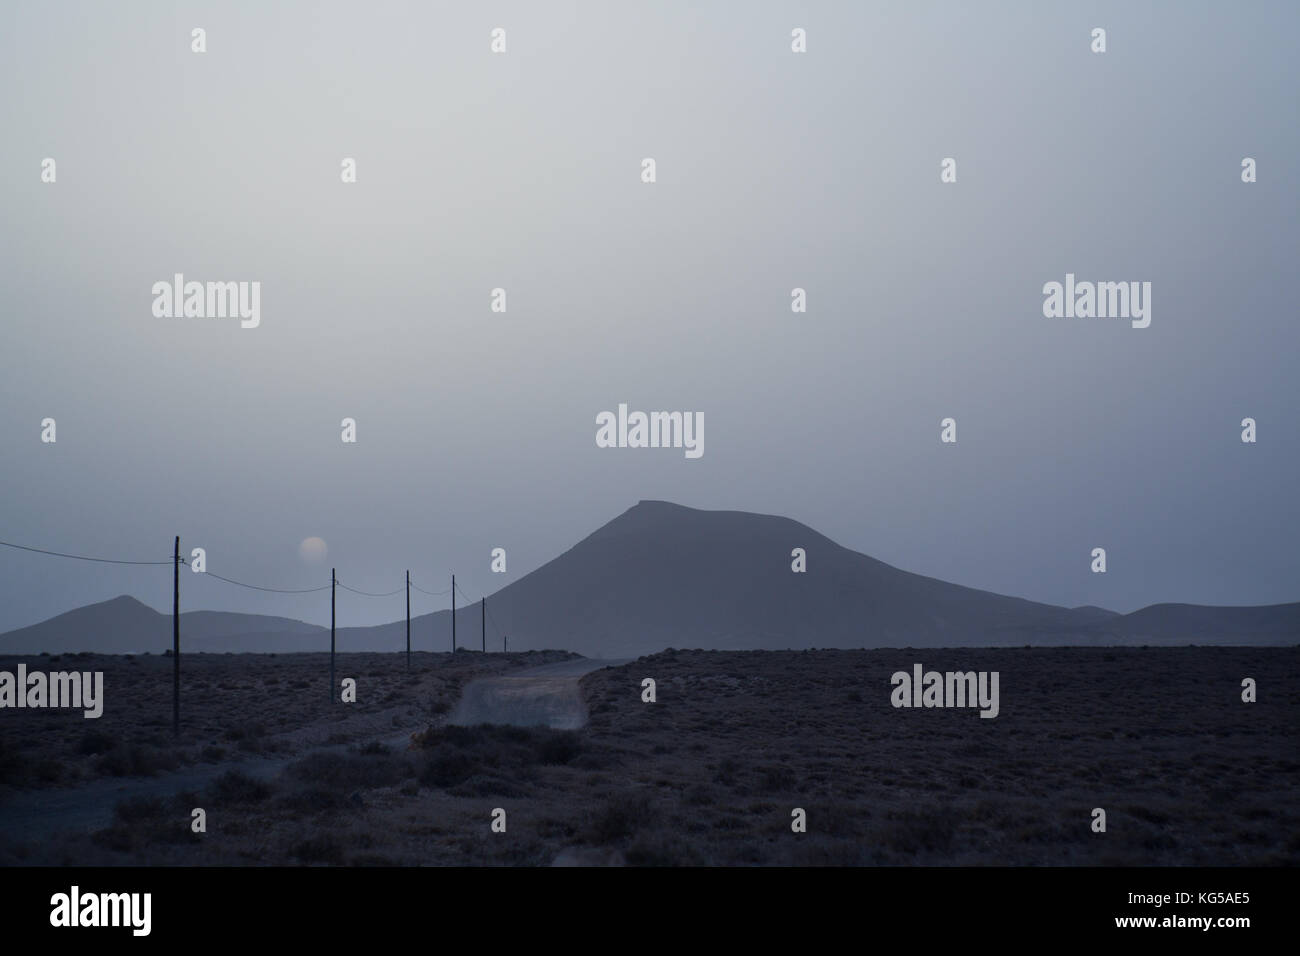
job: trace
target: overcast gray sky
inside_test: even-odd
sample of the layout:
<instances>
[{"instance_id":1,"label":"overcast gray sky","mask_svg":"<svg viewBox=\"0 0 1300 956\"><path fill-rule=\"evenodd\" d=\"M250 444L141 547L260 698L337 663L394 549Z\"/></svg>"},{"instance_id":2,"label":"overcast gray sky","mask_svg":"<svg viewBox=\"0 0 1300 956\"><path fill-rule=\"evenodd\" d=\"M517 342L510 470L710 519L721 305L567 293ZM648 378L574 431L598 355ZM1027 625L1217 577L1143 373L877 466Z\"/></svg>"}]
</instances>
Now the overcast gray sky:
<instances>
[{"instance_id":1,"label":"overcast gray sky","mask_svg":"<svg viewBox=\"0 0 1300 956\"><path fill-rule=\"evenodd\" d=\"M643 498L786 515L894 566L981 588L1064 605L1097 604L1125 612L1156 602L1252 604L1300 600L1296 269L1300 5L1286 3L381 3L7 4L0 29L0 279L0 540L136 560L168 557L174 533L207 551L211 571L288 589L328 583L331 563L356 588L391 591L407 568L424 588L441 589L450 570L474 596L520 577ZM0 630L123 593L170 608L170 569L89 565L0 549ZM261 323L153 317L151 286L180 272L188 279L261 281ZM1152 282L1152 322L1044 318L1042 285L1065 278ZM595 415L618 407L703 412L706 451L596 448ZM328 595L266 596L193 576L184 580L183 605L328 619ZM402 600L339 600L343 625L396 619ZM309 535L329 542L325 565L304 564L297 547ZM489 551L507 548L508 575L489 574ZM939 420L957 418L958 444L939 443ZM1108 574L1089 573L1090 550L1107 548ZM341 158L357 159L358 183L340 183ZM491 28L507 30L507 54L489 52ZM942 158L957 159L957 183L938 182ZM1258 420L1258 444L1239 441L1245 416ZM340 442L342 418L358 420L357 444ZM808 290L808 313L790 312L794 286ZM792 28L807 29L807 54L790 52ZM507 289L507 313L489 311L492 288ZM207 53L190 52L191 28L207 30ZM1240 182L1245 156L1258 160L1258 183ZM40 442L42 418L57 419L57 443ZM42 158L57 160L57 183L40 182ZM657 183L640 182L642 158L657 160ZM1089 50L1095 26L1107 29L1107 53ZM416 612L446 605L417 595Z\"/></svg>"}]
</instances>

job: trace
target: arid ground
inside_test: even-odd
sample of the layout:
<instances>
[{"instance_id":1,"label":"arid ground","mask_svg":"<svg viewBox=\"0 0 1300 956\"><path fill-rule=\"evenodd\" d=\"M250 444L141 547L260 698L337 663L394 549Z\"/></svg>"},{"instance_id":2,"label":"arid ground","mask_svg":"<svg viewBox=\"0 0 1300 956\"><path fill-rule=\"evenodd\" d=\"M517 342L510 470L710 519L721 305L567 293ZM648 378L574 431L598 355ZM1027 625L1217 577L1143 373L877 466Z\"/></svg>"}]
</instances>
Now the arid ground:
<instances>
[{"instance_id":1,"label":"arid ground","mask_svg":"<svg viewBox=\"0 0 1300 956\"><path fill-rule=\"evenodd\" d=\"M30 669L104 670L108 699L104 718L86 721L78 712L0 712L0 864L322 864L473 865L579 863L746 865L1294 865L1300 861L1300 656L1295 648L1208 648L723 651L668 651L580 678L589 722L579 730L446 724L468 681L564 659L567 654L417 654L410 678L402 655L339 655L338 676L358 678L358 704L327 701L327 655L194 655L185 658L184 733L174 742L170 730L170 660L157 657L23 658ZM890 674L919 662L927 669L1000 672L1000 714L983 720L976 709L897 709L890 705ZM1248 676L1258 683L1258 701L1243 703L1240 684ZM806 811L807 833L791 832L792 809ZM1092 832L1092 810L1106 810L1106 833ZM195 807L206 811L206 833L190 828ZM656 680L657 701L641 700L645 677ZM491 828L495 809L505 810L505 833Z\"/></svg>"}]
</instances>

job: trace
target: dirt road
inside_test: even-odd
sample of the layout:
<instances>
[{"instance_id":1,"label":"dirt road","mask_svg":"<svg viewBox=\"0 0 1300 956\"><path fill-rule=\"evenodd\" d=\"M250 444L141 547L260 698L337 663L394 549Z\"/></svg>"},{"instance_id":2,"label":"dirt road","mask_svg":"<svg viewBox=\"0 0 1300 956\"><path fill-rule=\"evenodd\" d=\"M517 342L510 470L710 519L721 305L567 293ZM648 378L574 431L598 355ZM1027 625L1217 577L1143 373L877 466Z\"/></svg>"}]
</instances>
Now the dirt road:
<instances>
[{"instance_id":1,"label":"dirt road","mask_svg":"<svg viewBox=\"0 0 1300 956\"><path fill-rule=\"evenodd\" d=\"M306 751L286 755L191 765L153 777L103 778L77 788L56 788L12 793L0 806L0 837L30 839L49 833L76 831L88 833L112 825L116 803L134 797L166 797L186 791L199 792L231 769L255 778L270 780ZM447 723L461 724L492 723L576 729L588 719L577 682L585 673L624 662L579 658L470 682ZM410 742L410 733L418 727L373 736L394 749L404 749ZM348 745L320 746L311 750L343 750L367 741L359 739Z\"/></svg>"},{"instance_id":2,"label":"dirt road","mask_svg":"<svg viewBox=\"0 0 1300 956\"><path fill-rule=\"evenodd\" d=\"M619 665L626 661L578 659L545 665L513 673L478 679L468 684L448 723L462 725L490 723L523 726L545 726L557 729L577 729L585 724L588 716L577 684L582 676L600 668Z\"/></svg>"}]
</instances>

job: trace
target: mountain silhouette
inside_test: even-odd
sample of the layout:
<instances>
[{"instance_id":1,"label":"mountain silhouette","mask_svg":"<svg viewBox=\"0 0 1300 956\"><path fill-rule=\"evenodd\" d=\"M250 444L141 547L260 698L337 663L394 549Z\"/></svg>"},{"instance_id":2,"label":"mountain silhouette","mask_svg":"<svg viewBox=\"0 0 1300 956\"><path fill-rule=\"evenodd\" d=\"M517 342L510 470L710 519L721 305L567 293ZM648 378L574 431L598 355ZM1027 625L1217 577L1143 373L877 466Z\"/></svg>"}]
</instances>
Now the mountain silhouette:
<instances>
[{"instance_id":1,"label":"mountain silhouette","mask_svg":"<svg viewBox=\"0 0 1300 956\"><path fill-rule=\"evenodd\" d=\"M724 649L1151 644L1291 644L1300 642L1300 603L1255 607L1210 607L1182 604L1154 605L1124 616L1098 607L1065 608L974 589L907 572L845 547L789 518L733 511L704 511L661 501L642 501L543 566L489 596L488 647L500 650L498 625L509 627L510 650L557 648L607 658L640 656L670 647ZM0 636L0 648L12 654L88 650L112 653L170 648L172 619L128 597L85 607ZM292 651L329 649L328 628L276 617L193 610L181 614L182 651ZM405 620L382 625L338 629L340 651L400 650L405 646ZM450 610L412 618L412 646L418 650L446 651L450 646ZM478 604L457 610L458 644L471 649L479 648L481 617ZM791 570L793 548L806 551L807 571Z\"/></svg>"},{"instance_id":2,"label":"mountain silhouette","mask_svg":"<svg viewBox=\"0 0 1300 956\"><path fill-rule=\"evenodd\" d=\"M154 610L134 598L126 595L82 607L39 623L0 635L0 650L13 654L88 652L111 654L152 652L161 653L173 646L172 616ZM182 652L314 650L321 650L319 635L323 632L328 649L328 629L291 619L264 615L199 610L181 613Z\"/></svg>"}]
</instances>

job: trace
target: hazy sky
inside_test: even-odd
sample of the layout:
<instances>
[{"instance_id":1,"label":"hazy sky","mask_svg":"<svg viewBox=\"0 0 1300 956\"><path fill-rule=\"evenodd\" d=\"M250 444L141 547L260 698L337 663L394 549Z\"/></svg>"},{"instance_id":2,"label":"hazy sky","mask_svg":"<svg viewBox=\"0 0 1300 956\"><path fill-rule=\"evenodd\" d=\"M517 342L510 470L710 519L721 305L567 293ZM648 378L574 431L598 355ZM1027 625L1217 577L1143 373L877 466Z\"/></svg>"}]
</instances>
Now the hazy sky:
<instances>
[{"instance_id":1,"label":"hazy sky","mask_svg":"<svg viewBox=\"0 0 1300 956\"><path fill-rule=\"evenodd\" d=\"M1300 4L1280 3L737 3L31 3L7 5L0 23L0 539L62 551L165 560L177 533L225 576L285 588L328 584L330 564L355 588L393 590L407 568L424 588L442 589L451 570L473 596L519 578L643 498L786 515L897 567L1007 594L1128 611L1156 602L1251 604L1300 600L1296 251L1300 246L1296 115ZM170 609L170 569L90 565L0 549L0 630L122 593ZM261 282L261 327L242 330L237 319L154 318L151 286L180 272L188 279ZM1044 318L1042 286L1069 273L1083 280L1152 282L1152 322ZM618 407L703 412L706 451L596 448L595 415ZM183 580L183 607L256 611L328 621L328 595L265 596L192 575ZM342 625L399 618L401 599L339 598ZM324 565L305 565L297 547L309 535L329 542ZM507 548L509 575L489 574L489 551ZM940 444L939 420L958 420L958 444ZM1090 550L1107 548L1108 574L1089 573ZM491 28L506 28L508 53L489 52ZM942 158L957 159L957 183L939 183ZM207 53L190 52L191 28L207 29ZM342 158L357 159L358 183L340 182ZM358 420L357 444L339 440L344 416ZM807 289L808 313L791 314L793 287ZM1240 442L1245 416L1258 420L1258 444ZM792 28L807 29L807 54L790 52ZM1239 164L1255 157L1259 182L1242 184ZM57 443L40 442L42 418L57 419ZM640 182L642 158L657 160L657 183ZM507 313L489 311L494 287L507 289ZM1107 29L1107 53L1089 50L1095 26ZM40 182L43 158L57 160L57 183ZM416 612L446 605L417 594Z\"/></svg>"}]
</instances>

